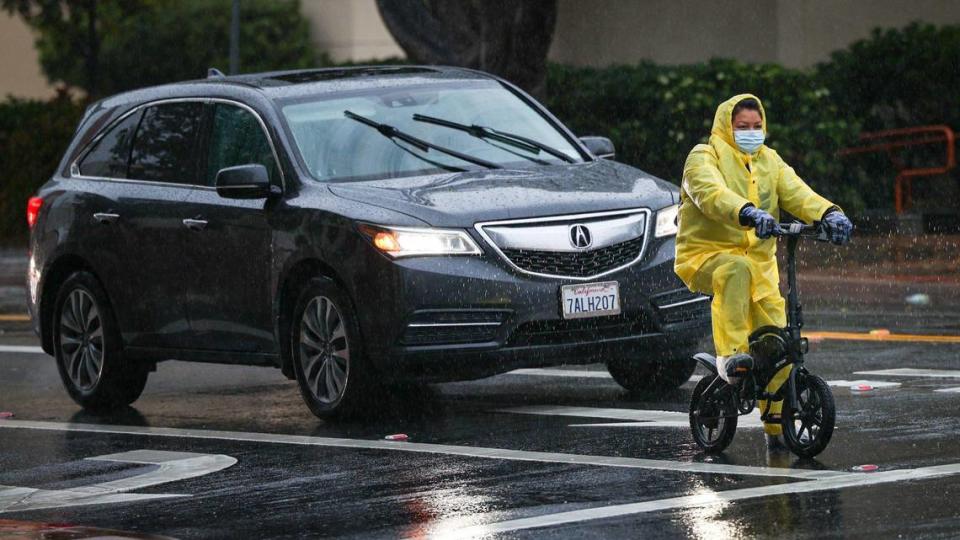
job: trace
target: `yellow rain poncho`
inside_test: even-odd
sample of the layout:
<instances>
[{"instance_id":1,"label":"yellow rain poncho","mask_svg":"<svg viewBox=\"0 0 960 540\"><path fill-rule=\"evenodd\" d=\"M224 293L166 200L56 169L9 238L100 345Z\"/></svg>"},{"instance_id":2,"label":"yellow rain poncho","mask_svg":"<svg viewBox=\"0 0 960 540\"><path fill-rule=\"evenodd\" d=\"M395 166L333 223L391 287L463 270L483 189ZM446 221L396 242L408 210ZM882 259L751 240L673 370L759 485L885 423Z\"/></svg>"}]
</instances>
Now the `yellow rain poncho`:
<instances>
[{"instance_id":1,"label":"yellow rain poncho","mask_svg":"<svg viewBox=\"0 0 960 540\"><path fill-rule=\"evenodd\" d=\"M740 225L739 212L748 202L779 219L781 208L808 223L819 219L834 205L811 190L774 150L764 145L752 155L742 152L733 140L732 112L736 104L750 97L760 103L764 134L767 130L767 117L759 99L749 94L740 94L718 106L708 144L699 144L690 152L684 167L676 244L675 272L691 290L713 296L712 308L713 334L717 355L728 356L740 352L748 352L748 336L754 330L763 325L785 326L784 302L779 290L779 276L776 259L776 239L758 239L753 228ZM767 390L774 390L782 383L783 373L774 378ZM767 425L767 433L779 434L779 425ZM771 406L771 412L779 413L779 402Z\"/></svg>"}]
</instances>

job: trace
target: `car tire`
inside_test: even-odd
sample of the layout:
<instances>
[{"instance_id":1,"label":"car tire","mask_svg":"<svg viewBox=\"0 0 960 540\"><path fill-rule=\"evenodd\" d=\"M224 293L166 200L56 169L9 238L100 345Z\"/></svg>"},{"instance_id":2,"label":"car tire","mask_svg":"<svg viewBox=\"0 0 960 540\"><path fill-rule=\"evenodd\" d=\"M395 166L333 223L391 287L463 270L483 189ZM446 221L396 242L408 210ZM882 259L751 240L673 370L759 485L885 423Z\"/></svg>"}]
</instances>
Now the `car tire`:
<instances>
[{"instance_id":1,"label":"car tire","mask_svg":"<svg viewBox=\"0 0 960 540\"><path fill-rule=\"evenodd\" d=\"M126 363L123 358L121 336L111 305L103 288L95 276L87 271L79 271L70 275L60 287L54 305L53 331L54 351L60 377L71 398L85 409L98 411L114 409L129 405L139 398L146 384L149 373L147 366Z\"/></svg>"},{"instance_id":2,"label":"car tire","mask_svg":"<svg viewBox=\"0 0 960 540\"><path fill-rule=\"evenodd\" d=\"M370 381L374 379L364 355L356 313L349 298L332 280L321 278L310 280L300 294L294 310L290 333L291 357L300 393L309 410L318 418L327 419L351 417L365 410L374 388Z\"/></svg>"},{"instance_id":3,"label":"car tire","mask_svg":"<svg viewBox=\"0 0 960 540\"><path fill-rule=\"evenodd\" d=\"M674 390L689 380L696 368L696 361L688 357L667 358L644 360L612 360L607 363L607 367L610 374L619 385L631 392L662 392Z\"/></svg>"}]
</instances>

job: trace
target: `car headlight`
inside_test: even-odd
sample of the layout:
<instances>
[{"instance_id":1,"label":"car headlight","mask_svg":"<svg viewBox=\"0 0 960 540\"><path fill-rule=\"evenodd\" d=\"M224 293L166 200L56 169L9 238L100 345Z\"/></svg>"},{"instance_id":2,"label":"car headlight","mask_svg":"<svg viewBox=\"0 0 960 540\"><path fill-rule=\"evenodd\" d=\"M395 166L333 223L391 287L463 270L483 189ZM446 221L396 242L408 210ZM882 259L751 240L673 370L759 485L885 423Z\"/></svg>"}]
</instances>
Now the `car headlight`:
<instances>
[{"instance_id":1,"label":"car headlight","mask_svg":"<svg viewBox=\"0 0 960 540\"><path fill-rule=\"evenodd\" d=\"M414 256L460 255L482 255L481 249L465 231L457 230L422 228L389 227L365 224L359 227L360 231L370 240L374 247L383 253L395 258Z\"/></svg>"},{"instance_id":2,"label":"car headlight","mask_svg":"<svg viewBox=\"0 0 960 540\"><path fill-rule=\"evenodd\" d=\"M676 235L678 231L678 217L679 205L673 205L657 211L655 237L659 238L662 237Z\"/></svg>"}]
</instances>

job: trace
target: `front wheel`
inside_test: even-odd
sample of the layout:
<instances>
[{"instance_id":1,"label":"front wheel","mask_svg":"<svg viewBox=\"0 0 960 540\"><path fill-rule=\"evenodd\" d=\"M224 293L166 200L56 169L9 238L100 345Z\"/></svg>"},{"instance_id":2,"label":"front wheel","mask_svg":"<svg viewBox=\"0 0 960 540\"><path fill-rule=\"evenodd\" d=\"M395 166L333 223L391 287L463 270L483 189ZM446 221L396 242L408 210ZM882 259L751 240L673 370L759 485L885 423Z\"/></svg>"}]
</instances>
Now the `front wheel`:
<instances>
[{"instance_id":1,"label":"front wheel","mask_svg":"<svg viewBox=\"0 0 960 540\"><path fill-rule=\"evenodd\" d=\"M617 383L630 392L661 392L673 390L689 380L696 368L696 361L688 357L680 358L663 358L643 360L612 360L607 363L608 371Z\"/></svg>"},{"instance_id":2,"label":"front wheel","mask_svg":"<svg viewBox=\"0 0 960 540\"><path fill-rule=\"evenodd\" d=\"M371 373L365 370L369 367L364 358L358 323L350 300L332 281L325 279L313 279L301 293L295 309L291 334L291 346L293 365L301 395L311 412L319 418L341 417L360 412L362 404L371 398Z\"/></svg>"},{"instance_id":3,"label":"front wheel","mask_svg":"<svg viewBox=\"0 0 960 540\"><path fill-rule=\"evenodd\" d=\"M706 376L698 382L692 394L690 406L689 418L692 435L696 443L704 450L709 453L720 453L732 442L736 431L738 418L736 408L730 402L730 393L717 391L729 388L726 384L711 384L718 378L715 376ZM713 389L708 391L712 385Z\"/></svg>"},{"instance_id":4,"label":"front wheel","mask_svg":"<svg viewBox=\"0 0 960 540\"><path fill-rule=\"evenodd\" d=\"M826 382L820 377L807 373L798 373L796 380L796 395L797 405L795 409L788 395L784 400L781 418L784 440L789 449L799 457L811 458L822 452L827 446L831 438L835 423L835 406L832 394Z\"/></svg>"}]
</instances>

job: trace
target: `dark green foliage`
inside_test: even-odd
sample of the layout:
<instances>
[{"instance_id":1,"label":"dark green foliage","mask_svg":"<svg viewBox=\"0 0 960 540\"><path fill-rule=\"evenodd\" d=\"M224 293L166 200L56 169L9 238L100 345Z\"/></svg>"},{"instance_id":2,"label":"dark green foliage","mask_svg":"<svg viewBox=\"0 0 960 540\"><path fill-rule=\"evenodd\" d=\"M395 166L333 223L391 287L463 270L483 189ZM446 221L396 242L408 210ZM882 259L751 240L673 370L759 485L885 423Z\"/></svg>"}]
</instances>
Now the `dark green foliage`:
<instances>
[{"instance_id":1,"label":"dark green foliage","mask_svg":"<svg viewBox=\"0 0 960 540\"><path fill-rule=\"evenodd\" d=\"M228 66L230 10L230 0L164 0L151 2L151 7L118 22L115 32L104 37L101 56L104 96L133 88L205 77L208 67L218 67L225 72ZM315 67L319 59L311 42L308 23L301 14L299 1L244 0L241 11L240 66L242 72L252 72Z\"/></svg>"},{"instance_id":2,"label":"dark green foliage","mask_svg":"<svg viewBox=\"0 0 960 540\"><path fill-rule=\"evenodd\" d=\"M228 68L231 0L133 0L89 2L74 0L3 0L3 7L21 15L37 32L37 45L43 70L49 80L85 90L91 96L103 96L140 87L205 77L208 67ZM241 70L247 72L314 67L327 59L317 54L310 39L309 23L302 15L299 0L243 0L241 12ZM87 30L91 16L95 21L96 34L91 35ZM96 53L91 60L89 52L92 48Z\"/></svg>"},{"instance_id":3,"label":"dark green foliage","mask_svg":"<svg viewBox=\"0 0 960 540\"><path fill-rule=\"evenodd\" d=\"M25 243L28 231L25 216L26 202L36 189L51 177L68 145L84 109L66 97L60 97L50 101L41 101L10 99L0 103L0 243Z\"/></svg>"},{"instance_id":4,"label":"dark green foliage","mask_svg":"<svg viewBox=\"0 0 960 540\"><path fill-rule=\"evenodd\" d=\"M833 53L829 61L818 66L818 77L833 93L836 102L851 115L863 120L865 130L874 130L930 124L948 124L955 130L960 130L960 31L959 25L937 27L933 25L914 23L902 29L875 29L870 38L856 42L848 48Z\"/></svg>"}]
</instances>

